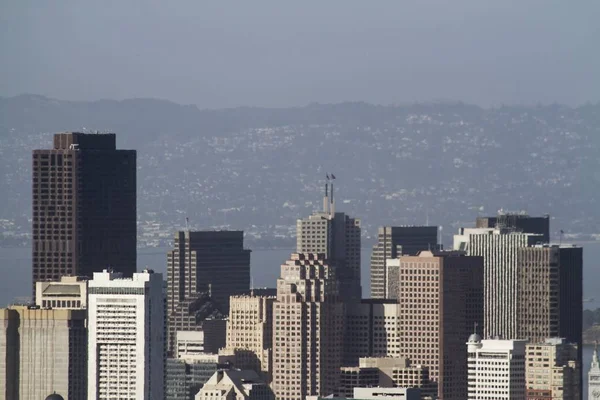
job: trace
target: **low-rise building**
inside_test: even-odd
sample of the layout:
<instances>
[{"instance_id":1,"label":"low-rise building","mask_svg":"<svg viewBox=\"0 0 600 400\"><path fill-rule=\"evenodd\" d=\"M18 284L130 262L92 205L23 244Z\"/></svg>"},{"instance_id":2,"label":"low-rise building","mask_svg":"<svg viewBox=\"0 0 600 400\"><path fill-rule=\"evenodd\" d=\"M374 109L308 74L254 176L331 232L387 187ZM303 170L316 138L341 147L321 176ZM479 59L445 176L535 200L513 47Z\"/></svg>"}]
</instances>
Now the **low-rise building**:
<instances>
[{"instance_id":1,"label":"low-rise building","mask_svg":"<svg viewBox=\"0 0 600 400\"><path fill-rule=\"evenodd\" d=\"M570 400L580 400L580 366L578 360L578 349L576 344L567 343L564 338L551 338L542 343L526 344L526 400L553 400L557 399Z\"/></svg>"},{"instance_id":2,"label":"low-rise building","mask_svg":"<svg viewBox=\"0 0 600 400\"><path fill-rule=\"evenodd\" d=\"M195 400L274 400L275 397L268 384L261 380L257 373L251 370L219 370L208 380L196 395Z\"/></svg>"}]
</instances>

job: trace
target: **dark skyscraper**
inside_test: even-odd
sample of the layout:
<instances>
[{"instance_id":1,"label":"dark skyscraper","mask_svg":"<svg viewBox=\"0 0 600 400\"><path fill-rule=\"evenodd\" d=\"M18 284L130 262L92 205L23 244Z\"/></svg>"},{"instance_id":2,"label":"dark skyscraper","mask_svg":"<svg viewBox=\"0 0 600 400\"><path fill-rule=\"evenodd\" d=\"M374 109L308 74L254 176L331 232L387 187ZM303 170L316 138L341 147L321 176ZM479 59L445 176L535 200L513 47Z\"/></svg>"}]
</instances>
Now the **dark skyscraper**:
<instances>
[{"instance_id":1,"label":"dark skyscraper","mask_svg":"<svg viewBox=\"0 0 600 400\"><path fill-rule=\"evenodd\" d=\"M371 278L371 298L386 298L386 260L396 258L402 255L416 256L420 251L427 250L438 250L438 226L416 226L394 227L387 226L379 228L377 244L373 247L370 270Z\"/></svg>"},{"instance_id":2,"label":"dark skyscraper","mask_svg":"<svg viewBox=\"0 0 600 400\"><path fill-rule=\"evenodd\" d=\"M176 234L174 242L174 250L168 252L167 279L167 299L169 350L172 352L177 331L192 331L201 329L201 320L218 311L223 315L229 314L229 296L241 294L248 291L250 287L250 255L251 251L243 248L243 231L181 231Z\"/></svg>"},{"instance_id":3,"label":"dark skyscraper","mask_svg":"<svg viewBox=\"0 0 600 400\"><path fill-rule=\"evenodd\" d=\"M545 215L541 217L532 217L524 212L520 212L516 213L499 210L497 217L477 217L476 222L476 228L490 228L513 229L516 231L526 233L538 234L542 235L541 242L544 243L549 243L550 239L549 229L550 231L549 215Z\"/></svg>"},{"instance_id":4,"label":"dark skyscraper","mask_svg":"<svg viewBox=\"0 0 600 400\"><path fill-rule=\"evenodd\" d=\"M129 276L136 270L136 150L116 150L116 134L59 133L55 135L53 149L33 151L33 255L33 282L40 281L58 280L65 275L92 276L93 272L109 268Z\"/></svg>"}]
</instances>

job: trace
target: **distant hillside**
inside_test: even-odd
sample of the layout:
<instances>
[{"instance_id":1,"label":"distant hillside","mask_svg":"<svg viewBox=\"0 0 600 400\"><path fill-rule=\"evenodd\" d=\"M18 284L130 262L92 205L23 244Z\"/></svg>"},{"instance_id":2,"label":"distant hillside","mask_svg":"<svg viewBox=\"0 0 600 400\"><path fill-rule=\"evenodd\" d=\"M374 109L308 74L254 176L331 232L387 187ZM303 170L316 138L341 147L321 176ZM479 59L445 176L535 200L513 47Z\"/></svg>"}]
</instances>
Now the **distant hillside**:
<instances>
[{"instance_id":1,"label":"distant hillside","mask_svg":"<svg viewBox=\"0 0 600 400\"><path fill-rule=\"evenodd\" d=\"M325 172L335 172L338 209L362 218L365 236L373 235L380 224L442 224L447 238L458 226L472 223L478 214L493 214L500 208L552 214L552 232L562 229L568 234L600 234L600 104L572 108L559 105L531 107L508 106L490 110L459 103L438 103L401 106L378 106L364 103L314 104L297 108L268 109L251 107L220 110L200 110L193 106L152 99L82 102L61 101L33 95L0 98L0 205L0 219L11 219L0 232L29 230L27 219L30 214L30 150L50 146L52 132L71 130L108 130L117 132L119 147L138 149L138 167L140 232L152 237L147 224L168 231L180 226L187 215L195 227L233 227L247 230L251 240L291 244L295 218L319 207Z\"/></svg>"}]
</instances>

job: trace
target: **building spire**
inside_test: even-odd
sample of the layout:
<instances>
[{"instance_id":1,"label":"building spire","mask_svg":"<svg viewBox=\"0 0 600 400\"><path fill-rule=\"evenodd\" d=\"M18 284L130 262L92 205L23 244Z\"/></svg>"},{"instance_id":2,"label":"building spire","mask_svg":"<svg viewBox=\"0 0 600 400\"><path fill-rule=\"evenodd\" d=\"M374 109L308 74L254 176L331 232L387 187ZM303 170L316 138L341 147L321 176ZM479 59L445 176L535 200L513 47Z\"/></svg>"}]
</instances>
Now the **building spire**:
<instances>
[{"instance_id":1,"label":"building spire","mask_svg":"<svg viewBox=\"0 0 600 400\"><path fill-rule=\"evenodd\" d=\"M328 173L326 173L325 193L323 200L323 211L324 213L328 213L329 211L329 204L328 191L328 187L330 179L330 177Z\"/></svg>"},{"instance_id":2,"label":"building spire","mask_svg":"<svg viewBox=\"0 0 600 400\"><path fill-rule=\"evenodd\" d=\"M600 364L599 364L597 348L598 342L599 341L595 340L594 349L591 367L592 369L596 368L600 368Z\"/></svg>"}]
</instances>

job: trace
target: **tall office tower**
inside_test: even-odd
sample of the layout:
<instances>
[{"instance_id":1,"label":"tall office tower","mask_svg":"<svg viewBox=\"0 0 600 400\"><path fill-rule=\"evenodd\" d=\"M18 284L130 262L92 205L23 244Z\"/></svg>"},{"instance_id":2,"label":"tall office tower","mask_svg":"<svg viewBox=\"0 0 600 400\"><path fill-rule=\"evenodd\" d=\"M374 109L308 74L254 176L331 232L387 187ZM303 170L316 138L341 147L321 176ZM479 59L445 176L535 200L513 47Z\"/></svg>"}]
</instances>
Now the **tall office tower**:
<instances>
[{"instance_id":1,"label":"tall office tower","mask_svg":"<svg viewBox=\"0 0 600 400\"><path fill-rule=\"evenodd\" d=\"M336 269L330 265L323 254L292 254L291 259L281 266L281 275L277 282L277 299L274 304L273 315L273 377L272 386L278 400L290 400L303 399L308 395L328 395L334 392L338 386L340 369L342 365L343 319L343 303L339 300L335 273Z\"/></svg>"},{"instance_id":2,"label":"tall office tower","mask_svg":"<svg viewBox=\"0 0 600 400\"><path fill-rule=\"evenodd\" d=\"M541 241L541 235L516 232L510 229L480 228L460 228L459 234L454 236L454 250L466 250L467 254L473 256L482 256L484 260L484 294L485 298L484 325L483 338L493 338L514 339L519 338L517 323L517 291L519 278L518 265L518 249L531 246Z\"/></svg>"},{"instance_id":3,"label":"tall office tower","mask_svg":"<svg viewBox=\"0 0 600 400\"><path fill-rule=\"evenodd\" d=\"M438 226L408 226L394 227L388 226L386 227L380 227L378 231L378 242L374 245L371 258L370 272L371 280L371 298L386 298L386 260L396 258L402 255L417 255L419 251L426 250L438 250Z\"/></svg>"},{"instance_id":4,"label":"tall office tower","mask_svg":"<svg viewBox=\"0 0 600 400\"><path fill-rule=\"evenodd\" d=\"M580 364L578 358L578 345L569 343L561 338L551 338L541 343L526 344L526 400L553 400L557 399L568 400L580 400Z\"/></svg>"},{"instance_id":5,"label":"tall office tower","mask_svg":"<svg viewBox=\"0 0 600 400\"><path fill-rule=\"evenodd\" d=\"M525 367L525 352L526 340L482 340L478 334L474 333L469 338L467 343L468 363L468 396L468 400L480 400L499 399L526 400Z\"/></svg>"},{"instance_id":6,"label":"tall office tower","mask_svg":"<svg viewBox=\"0 0 600 400\"><path fill-rule=\"evenodd\" d=\"M31 400L46 398L48 394L55 392L67 400L85 399L86 395L86 354L87 332L85 324L86 312L81 310L41 309L37 307L13 306L6 309L0 309L0 326L3 330L0 334L0 398Z\"/></svg>"},{"instance_id":7,"label":"tall office tower","mask_svg":"<svg viewBox=\"0 0 600 400\"><path fill-rule=\"evenodd\" d=\"M162 399L164 395L164 304L162 290L162 274L147 270L140 273L134 273L132 278L124 278L122 273L104 272L95 272L88 285L88 399L101 400L120 398L131 398L147 400Z\"/></svg>"},{"instance_id":8,"label":"tall office tower","mask_svg":"<svg viewBox=\"0 0 600 400\"><path fill-rule=\"evenodd\" d=\"M168 352L173 355L176 331L193 331L202 329L202 321L209 316L218 317L229 314L229 296L247 292L250 287L250 251L243 248L243 231L180 231L175 235L174 250L168 252L167 280Z\"/></svg>"},{"instance_id":9,"label":"tall office tower","mask_svg":"<svg viewBox=\"0 0 600 400\"><path fill-rule=\"evenodd\" d=\"M588 400L596 400L600 399L600 363L598 358L597 343L594 350L590 369L588 373Z\"/></svg>"},{"instance_id":10,"label":"tall office tower","mask_svg":"<svg viewBox=\"0 0 600 400\"><path fill-rule=\"evenodd\" d=\"M507 229L524 233L538 234L543 236L539 240L541 244L550 242L550 215L545 215L541 217L531 217L525 211L517 212L508 212L501 209L496 217L477 217L476 222L476 228L484 228Z\"/></svg>"},{"instance_id":11,"label":"tall office tower","mask_svg":"<svg viewBox=\"0 0 600 400\"><path fill-rule=\"evenodd\" d=\"M464 400L467 396L467 367L464 339L470 335L474 323L481 324L483 320L483 261L482 257L466 256L464 252L438 251L433 252L423 251L417 256L404 256L387 262L389 286L394 287L401 309L401 329L396 340L404 357L408 358L414 363L429 367L430 379L438 382L438 396L443 400L459 399Z\"/></svg>"},{"instance_id":12,"label":"tall office tower","mask_svg":"<svg viewBox=\"0 0 600 400\"><path fill-rule=\"evenodd\" d=\"M324 254L326 259L335 266L337 279L339 280L339 291L340 299L345 302L359 302L362 296L360 268L361 252L361 237L360 220L335 211L335 202L333 192L333 183L328 182L325 186L325 195L323 201L323 211L314 213L308 217L297 220L297 253L305 253Z\"/></svg>"},{"instance_id":13,"label":"tall office tower","mask_svg":"<svg viewBox=\"0 0 600 400\"><path fill-rule=\"evenodd\" d=\"M363 299L360 303L349 305L345 308L343 366L358 366L360 357L401 357L404 353L396 340L402 327L402 316L401 307L396 300L384 299Z\"/></svg>"},{"instance_id":14,"label":"tall office tower","mask_svg":"<svg viewBox=\"0 0 600 400\"><path fill-rule=\"evenodd\" d=\"M276 289L251 289L248 294L233 296L230 299L229 319L227 323L227 339L226 348L236 352L236 367L242 369L249 369L258 372L264 381L270 384L272 375L272 366L273 304L276 298Z\"/></svg>"},{"instance_id":15,"label":"tall office tower","mask_svg":"<svg viewBox=\"0 0 600 400\"><path fill-rule=\"evenodd\" d=\"M59 281L63 275L91 277L93 272L109 268L129 276L136 270L136 152L132 150L116 150L116 134L61 133L54 135L54 149L33 151L33 244L32 248L34 297L35 299L35 281Z\"/></svg>"},{"instance_id":16,"label":"tall office tower","mask_svg":"<svg viewBox=\"0 0 600 400\"><path fill-rule=\"evenodd\" d=\"M212 376L216 371L224 369L230 369L235 363L235 355L199 354L197 355L182 355L177 358L171 358L167 359L166 369L165 400L194 400L195 396L202 387Z\"/></svg>"},{"instance_id":17,"label":"tall office tower","mask_svg":"<svg viewBox=\"0 0 600 400\"><path fill-rule=\"evenodd\" d=\"M582 346L582 312L583 308L582 297L582 248L571 246L547 245L537 245L532 247L518 249L518 271L519 275L518 296L518 310L517 317L519 337L528 339L533 343L543 342L547 337L562 337L571 343Z\"/></svg>"}]
</instances>

